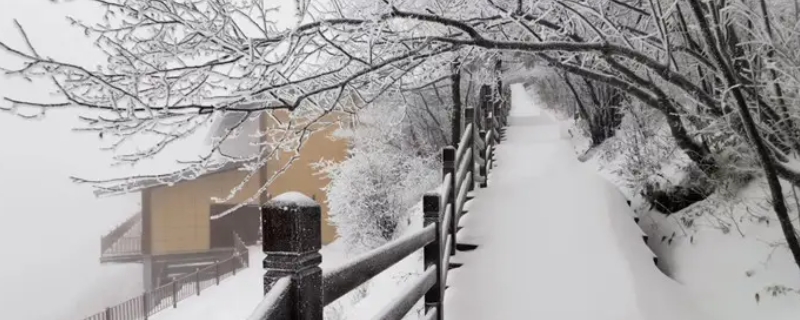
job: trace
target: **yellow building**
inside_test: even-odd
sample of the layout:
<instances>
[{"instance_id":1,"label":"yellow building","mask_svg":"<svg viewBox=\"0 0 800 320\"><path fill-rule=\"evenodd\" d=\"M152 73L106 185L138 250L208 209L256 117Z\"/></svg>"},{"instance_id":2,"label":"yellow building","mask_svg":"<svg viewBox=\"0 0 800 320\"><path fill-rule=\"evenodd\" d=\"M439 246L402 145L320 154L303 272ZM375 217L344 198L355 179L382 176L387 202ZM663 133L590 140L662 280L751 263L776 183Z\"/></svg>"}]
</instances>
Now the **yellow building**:
<instances>
[{"instance_id":1,"label":"yellow building","mask_svg":"<svg viewBox=\"0 0 800 320\"><path fill-rule=\"evenodd\" d=\"M284 165L296 153L283 151L268 161L228 202L216 203L212 198L224 198L245 179L249 172L241 170L243 163L229 162L223 167L190 180L169 183L167 178L141 179L119 190L140 191L142 200L141 212L106 235L101 242L101 262L142 262L145 266L145 283L148 288L159 285L173 276L192 270L180 267L189 264L193 268L225 258L231 254L234 231L247 244L254 244L260 237L259 206L267 201L270 196L295 190L315 199L322 207L323 221L321 226L323 242L327 244L336 238L335 228L327 223L328 210L324 188L330 181L325 175L320 175L312 165L322 159L340 162L347 156L348 140L335 138L334 131L351 123L350 115L342 113L329 113L311 126L295 160L268 185L266 192L248 202ZM231 126L238 124L242 131L238 136L230 138L220 146L220 151L232 156L253 155L258 148L255 133L279 127L287 119L288 113L275 112L270 116L263 114L255 121L242 123L243 115L229 114L215 120L209 135L211 141L229 131ZM226 215L220 214L241 202L247 205Z\"/></svg>"}]
</instances>

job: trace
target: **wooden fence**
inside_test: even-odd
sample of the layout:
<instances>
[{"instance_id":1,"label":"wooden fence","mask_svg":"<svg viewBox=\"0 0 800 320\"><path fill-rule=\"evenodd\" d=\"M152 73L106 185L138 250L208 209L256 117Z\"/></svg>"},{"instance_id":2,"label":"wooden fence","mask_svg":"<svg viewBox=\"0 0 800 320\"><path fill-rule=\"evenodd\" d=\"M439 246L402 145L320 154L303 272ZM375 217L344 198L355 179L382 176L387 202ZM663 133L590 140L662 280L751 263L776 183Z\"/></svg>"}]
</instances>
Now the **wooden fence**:
<instances>
[{"instance_id":1,"label":"wooden fence","mask_svg":"<svg viewBox=\"0 0 800 320\"><path fill-rule=\"evenodd\" d=\"M84 320L134 320L147 319L158 312L170 307L177 308L177 303L195 295L199 295L204 290L214 285L219 285L220 281L236 275L237 271L249 267L249 251L238 235L234 234L235 246L231 257L202 268L198 268L195 272L173 279L173 281L114 306L107 308L103 311L85 318Z\"/></svg>"},{"instance_id":2,"label":"wooden fence","mask_svg":"<svg viewBox=\"0 0 800 320\"><path fill-rule=\"evenodd\" d=\"M508 91L497 92L492 88L503 88L502 82L493 87L486 85L480 88L480 104L464 109L464 125L458 124L454 126L457 145L445 147L442 152L443 168L443 181L438 189L423 196L424 224L422 229L355 258L345 264L323 272L319 266L321 262L320 206L311 199L291 194L284 194L274 198L262 208L263 250L266 254L263 264L265 271L264 280L265 296L247 320L322 320L323 308L421 248L424 255L424 271L421 276L410 281L389 304L384 306L374 319L401 319L420 299L424 299L426 319L443 319L443 297L451 256L456 254L456 248L475 247L457 242L456 234L469 193L476 186L487 187L488 173L493 167L493 151L507 122L509 106Z\"/></svg>"}]
</instances>

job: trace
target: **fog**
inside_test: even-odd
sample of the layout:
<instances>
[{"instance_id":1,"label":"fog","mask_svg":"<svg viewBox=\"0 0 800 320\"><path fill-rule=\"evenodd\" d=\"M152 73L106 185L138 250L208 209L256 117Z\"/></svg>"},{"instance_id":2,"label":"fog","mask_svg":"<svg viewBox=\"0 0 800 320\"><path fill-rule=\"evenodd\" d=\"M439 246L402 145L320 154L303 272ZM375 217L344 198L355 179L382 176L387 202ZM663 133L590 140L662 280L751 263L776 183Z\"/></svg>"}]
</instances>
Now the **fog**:
<instances>
[{"instance_id":1,"label":"fog","mask_svg":"<svg viewBox=\"0 0 800 320\"><path fill-rule=\"evenodd\" d=\"M141 267L137 264L100 265L100 236L138 210L139 202L138 194L100 199L95 198L90 187L75 185L68 178L72 175L93 175L108 168L109 155L98 150L98 139L95 135L74 133L71 129L78 124L74 113L56 112L41 120L25 120L0 112L0 270L0 307L2 319L37 320L77 320L141 293L142 287ZM0 39L18 45L24 44L13 24L13 19L18 19L41 54L92 67L103 60L79 30L71 28L64 15L99 16L97 10L82 0L59 5L46 0L0 0ZM23 80L0 76L0 97L12 96L18 98L47 98L50 88L40 83L27 83ZM20 61L0 51L0 67L18 67Z\"/></svg>"}]
</instances>

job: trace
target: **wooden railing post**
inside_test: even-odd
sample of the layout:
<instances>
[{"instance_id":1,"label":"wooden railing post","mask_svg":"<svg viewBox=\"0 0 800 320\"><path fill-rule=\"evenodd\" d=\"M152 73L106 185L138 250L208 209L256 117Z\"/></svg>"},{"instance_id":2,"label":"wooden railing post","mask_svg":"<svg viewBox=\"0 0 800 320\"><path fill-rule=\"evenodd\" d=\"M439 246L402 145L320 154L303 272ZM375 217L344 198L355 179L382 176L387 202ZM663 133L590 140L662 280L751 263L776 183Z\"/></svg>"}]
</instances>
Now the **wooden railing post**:
<instances>
[{"instance_id":1,"label":"wooden railing post","mask_svg":"<svg viewBox=\"0 0 800 320\"><path fill-rule=\"evenodd\" d=\"M505 104L503 110L503 125L504 127L508 125L508 117L512 106L511 104L512 100L511 95L511 91L510 87L506 87L506 94L505 92L506 97Z\"/></svg>"},{"instance_id":2,"label":"wooden railing post","mask_svg":"<svg viewBox=\"0 0 800 320\"><path fill-rule=\"evenodd\" d=\"M503 93L502 70L501 72L502 66L502 60L499 59L496 61L494 73L495 72L496 81L494 93L494 98L493 111L497 111L500 107L504 98Z\"/></svg>"},{"instance_id":3,"label":"wooden railing post","mask_svg":"<svg viewBox=\"0 0 800 320\"><path fill-rule=\"evenodd\" d=\"M460 89L461 78L460 71L460 63L457 59L452 65L451 85L453 108L451 121L452 119L451 127L452 132L451 137L452 143L457 149L463 131L461 115L462 109Z\"/></svg>"},{"instance_id":4,"label":"wooden railing post","mask_svg":"<svg viewBox=\"0 0 800 320\"><path fill-rule=\"evenodd\" d=\"M500 96L499 87L501 83L499 79L498 68L496 65L495 70L496 83L491 89L486 106L485 118L486 122L486 132L492 132L495 128L495 119L497 111L499 108L500 100ZM488 148L494 141L485 141ZM497 139L494 136L492 140ZM484 159L487 161L490 159Z\"/></svg>"},{"instance_id":5,"label":"wooden railing post","mask_svg":"<svg viewBox=\"0 0 800 320\"><path fill-rule=\"evenodd\" d=\"M474 158L477 154L477 150L475 147L475 142L477 139L477 123L475 117L475 109L471 107L467 107L465 110L465 125L471 124L473 125L471 141L467 142L471 145L468 147L472 150L473 164L468 165L468 175L472 177L471 181L468 187L468 191L473 191L475 186L474 171Z\"/></svg>"},{"instance_id":6,"label":"wooden railing post","mask_svg":"<svg viewBox=\"0 0 800 320\"><path fill-rule=\"evenodd\" d=\"M289 192L278 196L269 201L262 209L263 252L267 255L262 264L265 270L264 279L264 292L267 293L275 281L287 276L291 276L291 282L288 299L288 318L281 318L289 320L323 320L322 283L322 272L319 266L322 260L319 250L321 249L321 210L319 204L305 195L295 192Z\"/></svg>"},{"instance_id":7,"label":"wooden railing post","mask_svg":"<svg viewBox=\"0 0 800 320\"><path fill-rule=\"evenodd\" d=\"M444 256L443 250L443 246L447 239L442 237L443 228L448 228L441 225L442 221L441 195L437 193L430 193L423 196L424 226L432 224L436 224L436 236L434 241L424 247L424 270L434 266L437 268L436 283L431 287L425 295L425 306L426 314L431 309L436 308L437 312L434 319L439 320L444 320L443 305L444 283L442 283L443 277L443 273L447 271L447 267L442 265L442 260Z\"/></svg>"},{"instance_id":8,"label":"wooden railing post","mask_svg":"<svg viewBox=\"0 0 800 320\"><path fill-rule=\"evenodd\" d=\"M455 178L456 162L455 155L456 151L454 147L448 146L443 149L442 153L443 169L443 177L445 177L449 174L451 178L443 182L450 186L448 193L442 196L446 197L446 203L451 205L454 208L456 192L459 192L455 188ZM458 219L452 218L449 226L445 226L450 229L448 232L452 235L453 241L453 245L450 252L451 256L456 254L456 234L458 230ZM455 218L457 215L453 214Z\"/></svg>"},{"instance_id":9,"label":"wooden railing post","mask_svg":"<svg viewBox=\"0 0 800 320\"><path fill-rule=\"evenodd\" d=\"M479 174L483 180L479 183L480 188L486 188L488 184L487 165L489 159L482 159L485 161L479 165ZM490 146L491 141L486 140L488 141L484 141L483 147L479 148L478 152L475 156L482 158L485 158L487 153L486 151ZM486 139L486 129L482 129L478 132L481 139Z\"/></svg>"},{"instance_id":10,"label":"wooden railing post","mask_svg":"<svg viewBox=\"0 0 800 320\"><path fill-rule=\"evenodd\" d=\"M477 112L477 117L479 117L479 129L485 129L487 126L488 120L487 122L488 114L492 108L493 100L493 93L491 85L483 85L481 88L481 103L479 103L479 109Z\"/></svg>"}]
</instances>

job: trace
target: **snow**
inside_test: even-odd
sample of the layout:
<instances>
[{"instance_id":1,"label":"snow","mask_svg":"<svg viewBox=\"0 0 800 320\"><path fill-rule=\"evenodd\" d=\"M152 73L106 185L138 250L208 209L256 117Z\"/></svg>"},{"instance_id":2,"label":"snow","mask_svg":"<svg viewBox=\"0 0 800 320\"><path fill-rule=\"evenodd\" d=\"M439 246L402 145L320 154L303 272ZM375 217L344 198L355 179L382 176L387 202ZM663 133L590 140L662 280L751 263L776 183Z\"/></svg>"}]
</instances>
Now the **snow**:
<instances>
[{"instance_id":1,"label":"snow","mask_svg":"<svg viewBox=\"0 0 800 320\"><path fill-rule=\"evenodd\" d=\"M642 241L643 232L633 221L633 212L615 186L594 172L592 165L578 162L569 141L563 137L563 126L534 106L518 86L514 88L514 104L506 139L497 149L498 165L490 176L489 188L477 190L475 199L468 203L469 212L463 219L458 241L480 245L472 252L460 252L452 259L465 265L450 271L445 298L445 315L447 319L518 319L522 316L532 319L687 320L716 320L700 309L685 287L664 275L652 262L653 253ZM261 269L254 266L222 284L204 291L201 296L182 301L177 309L170 309L155 315L154 320L175 320L192 319L223 320L247 318L263 299ZM368 296L361 298L357 289L326 308L326 319L339 320L370 319L422 274L420 253L414 253L368 283ZM323 269L328 270L345 264L353 258L346 255L343 241L339 240L323 248ZM264 255L252 248L250 265L257 266ZM420 319L422 307L419 302L405 319ZM303 200L291 193L286 201ZM420 229L415 223L406 233Z\"/></svg>"},{"instance_id":2,"label":"snow","mask_svg":"<svg viewBox=\"0 0 800 320\"><path fill-rule=\"evenodd\" d=\"M274 206L294 205L302 207L311 207L316 206L319 204L314 200L302 193L294 191L290 191L279 195L271 199L271 203L272 201Z\"/></svg>"},{"instance_id":3,"label":"snow","mask_svg":"<svg viewBox=\"0 0 800 320\"><path fill-rule=\"evenodd\" d=\"M629 265L630 274L634 274L634 289L637 294L637 304L641 313L642 319L655 320L685 319L689 320L693 319L704 320L714 318L702 311L698 307L688 296L686 290L655 267L651 258L655 255L652 251L644 242L641 237L644 233L635 222L633 210L626 204L626 199L612 183L602 180L603 186L597 189L606 191L605 197L608 201L609 207L607 211L612 231L616 236L617 244L621 249Z\"/></svg>"},{"instance_id":4,"label":"snow","mask_svg":"<svg viewBox=\"0 0 800 320\"><path fill-rule=\"evenodd\" d=\"M720 199L715 195L705 202L696 204L692 207L697 213L701 208L706 213L694 220L695 228L688 228L678 223L679 216L690 215L691 211L675 214L670 218L656 212L642 212L641 226L650 234L650 244L662 259L662 268L686 287L688 296L703 302L702 309L720 319L733 320L762 319L775 320L795 319L800 311L796 293L774 296L766 291L768 286L780 285L796 288L800 280L795 263L785 245L785 241L771 208L767 203L769 198L764 180L757 180L731 199ZM720 229L719 223L726 223L730 229L726 232ZM791 188L787 188L788 194L787 200L792 201ZM760 217L767 217L770 223L759 222ZM663 238L670 238L674 234L674 241L662 241ZM760 298L757 302L756 293Z\"/></svg>"},{"instance_id":5,"label":"snow","mask_svg":"<svg viewBox=\"0 0 800 320\"><path fill-rule=\"evenodd\" d=\"M248 320L263 320L264 315L268 315L275 312L280 303L286 296L289 291L288 290L291 283L291 276L285 276L285 277L278 279L271 287L257 307L247 319Z\"/></svg>"},{"instance_id":6,"label":"snow","mask_svg":"<svg viewBox=\"0 0 800 320\"><path fill-rule=\"evenodd\" d=\"M213 286L203 291L200 296L189 298L180 302L177 309L169 308L154 315L151 320L187 320L192 319L215 320L247 319L265 299L263 291L263 278L264 271L260 266L265 255L256 247L250 247L250 268L243 270L235 276L227 279L218 286ZM326 307L326 320L367 319L363 315L374 313L397 295L398 284L421 274L422 258L421 252L415 252L366 283L364 287L370 295L362 299L360 290L354 290ZM353 259L347 252L344 241L339 239L321 248L320 252L323 257L321 267L326 274ZM413 233L421 228L420 215L415 215L411 226L407 227L404 233ZM413 310L413 314L406 319L417 319ZM417 305L416 310L421 310L421 304Z\"/></svg>"},{"instance_id":7,"label":"snow","mask_svg":"<svg viewBox=\"0 0 800 320\"><path fill-rule=\"evenodd\" d=\"M247 319L254 311L259 304L264 299L263 284L263 278L264 270L260 267L265 255L261 252L260 247L251 247L249 258L250 267L225 280L218 286L213 286L201 292L200 296L192 297L179 302L177 307L164 310L149 318L153 320L193 320L197 319L210 320L230 320ZM344 247L338 240L320 249L323 259L321 267L325 269L343 262L345 255Z\"/></svg>"},{"instance_id":8,"label":"snow","mask_svg":"<svg viewBox=\"0 0 800 320\"><path fill-rule=\"evenodd\" d=\"M537 109L520 86L513 87L513 104L507 138L497 149L498 166L493 172L487 189L480 190L461 224L465 227L459 234L459 241L480 245L477 250L456 255L463 266L450 272L445 300L445 317L449 319L518 319L522 316L532 319L612 319L616 320L653 319L711 319L697 311L691 301L680 300L682 287L662 274L652 263L652 254L641 242L641 231L620 219L630 219L630 211L616 189L577 160L569 141L562 138L560 125Z\"/></svg>"},{"instance_id":9,"label":"snow","mask_svg":"<svg viewBox=\"0 0 800 320\"><path fill-rule=\"evenodd\" d=\"M757 179L735 194L715 193L705 200L669 216L652 210L621 176L624 154L612 154L609 160L599 155L608 152L602 144L587 154L586 165L592 167L621 190L630 200L640 219L640 227L649 237L648 246L659 256L659 268L681 285L681 290L674 295L698 302L698 308L715 319L738 320L762 319L771 320L784 320L795 319L800 311L797 293L791 292L774 296L768 289L778 285L796 289L800 279L797 267L785 245L785 240L769 203L769 194L764 179ZM664 160L658 173L666 179L675 183L682 178L683 172L676 172L676 163L683 160L671 157ZM798 213L791 186L784 184L791 217L796 217ZM669 287L659 292L674 292Z\"/></svg>"}]
</instances>

